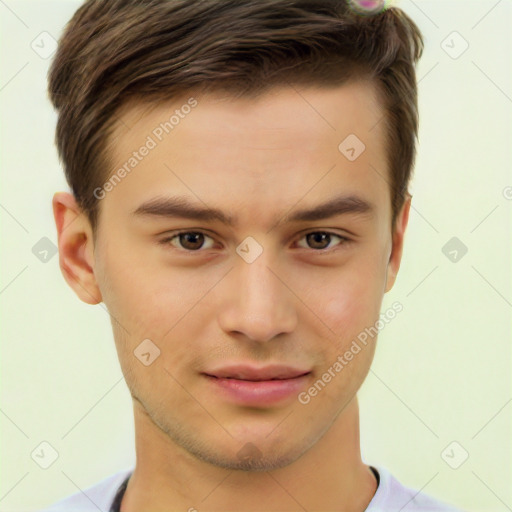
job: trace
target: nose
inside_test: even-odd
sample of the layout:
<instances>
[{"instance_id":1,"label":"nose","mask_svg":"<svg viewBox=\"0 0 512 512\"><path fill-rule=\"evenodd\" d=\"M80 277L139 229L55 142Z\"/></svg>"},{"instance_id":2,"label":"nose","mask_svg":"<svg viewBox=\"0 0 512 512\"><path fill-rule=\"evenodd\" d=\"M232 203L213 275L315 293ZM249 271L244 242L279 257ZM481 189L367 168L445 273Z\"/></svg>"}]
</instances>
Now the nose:
<instances>
[{"instance_id":1,"label":"nose","mask_svg":"<svg viewBox=\"0 0 512 512\"><path fill-rule=\"evenodd\" d=\"M218 319L221 328L228 334L241 334L253 341L266 342L271 340L280 334L293 332L297 324L297 313L294 302L295 296L286 286L286 280L281 276L274 261L272 261L269 252L264 250L262 254L252 263L248 263L241 258L235 259L235 268L226 276L226 280L219 291L222 295Z\"/></svg>"}]
</instances>

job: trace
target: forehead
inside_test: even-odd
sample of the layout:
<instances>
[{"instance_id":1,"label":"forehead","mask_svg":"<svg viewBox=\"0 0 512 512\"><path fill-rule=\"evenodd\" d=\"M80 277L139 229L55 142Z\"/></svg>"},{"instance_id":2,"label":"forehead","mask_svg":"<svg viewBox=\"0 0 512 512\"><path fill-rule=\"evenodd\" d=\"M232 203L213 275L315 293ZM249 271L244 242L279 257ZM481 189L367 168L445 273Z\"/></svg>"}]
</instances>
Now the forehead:
<instances>
[{"instance_id":1,"label":"forehead","mask_svg":"<svg viewBox=\"0 0 512 512\"><path fill-rule=\"evenodd\" d=\"M278 135L298 137L310 141L329 133L336 138L351 130L360 130L363 138L382 118L383 112L376 85L371 80L354 80L340 86L324 87L303 87L292 85L273 88L257 96L235 98L228 93L216 92L202 94L184 93L171 101L147 103L128 102L117 115L118 121L114 134L116 141L115 149L123 150L126 143L130 145L137 142L131 138L135 134L132 129L152 133L157 139L164 138L168 140L183 135L190 139L194 133L197 139L207 138L206 142L221 129L223 135L238 136L240 141L261 139L268 144L267 134L274 129L273 137ZM169 123L172 137L166 137L158 128L161 123ZM281 137L274 141L279 146ZM303 121L299 124L295 123L298 119ZM192 123L192 129L187 129Z\"/></svg>"},{"instance_id":2,"label":"forehead","mask_svg":"<svg viewBox=\"0 0 512 512\"><path fill-rule=\"evenodd\" d=\"M164 194L185 196L233 209L242 207L262 215L269 209L284 209L301 198L305 206L319 198L325 199L337 192L360 195L361 191L374 196L388 189L384 137L381 120L384 115L373 83L360 81L329 88L302 88L291 86L274 89L256 98L233 98L226 94L185 95L170 102L149 105L133 104L123 109L109 146L112 161L111 176L124 167L123 178L108 195L103 206L120 202L132 211L143 202ZM377 197L365 197L371 203L379 202Z\"/></svg>"}]
</instances>

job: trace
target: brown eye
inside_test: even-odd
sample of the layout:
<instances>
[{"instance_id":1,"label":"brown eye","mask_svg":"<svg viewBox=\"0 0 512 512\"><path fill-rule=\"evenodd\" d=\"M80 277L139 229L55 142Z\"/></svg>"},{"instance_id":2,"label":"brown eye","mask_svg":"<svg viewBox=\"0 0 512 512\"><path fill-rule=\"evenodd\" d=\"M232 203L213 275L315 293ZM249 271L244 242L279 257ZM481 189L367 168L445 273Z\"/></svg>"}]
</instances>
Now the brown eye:
<instances>
[{"instance_id":1,"label":"brown eye","mask_svg":"<svg viewBox=\"0 0 512 512\"><path fill-rule=\"evenodd\" d=\"M204 242L204 235L201 233L194 233L186 233L178 235L181 246L188 250L195 250L200 249Z\"/></svg>"},{"instance_id":2,"label":"brown eye","mask_svg":"<svg viewBox=\"0 0 512 512\"><path fill-rule=\"evenodd\" d=\"M333 239L338 239L342 242L336 245L342 245L343 242L348 241L347 239L339 235L332 233L319 231L306 234L303 238L304 239L305 237L307 245L306 248L318 249L319 250L328 249L330 244ZM304 247L303 245L300 247Z\"/></svg>"},{"instance_id":3,"label":"brown eye","mask_svg":"<svg viewBox=\"0 0 512 512\"><path fill-rule=\"evenodd\" d=\"M201 232L181 232L169 237L168 237L161 241L162 244L169 244L177 248L187 252L193 252L205 248L207 249L212 248L213 243L213 239L207 235ZM207 245L209 239L211 241L210 245L205 247L205 241Z\"/></svg>"}]
</instances>

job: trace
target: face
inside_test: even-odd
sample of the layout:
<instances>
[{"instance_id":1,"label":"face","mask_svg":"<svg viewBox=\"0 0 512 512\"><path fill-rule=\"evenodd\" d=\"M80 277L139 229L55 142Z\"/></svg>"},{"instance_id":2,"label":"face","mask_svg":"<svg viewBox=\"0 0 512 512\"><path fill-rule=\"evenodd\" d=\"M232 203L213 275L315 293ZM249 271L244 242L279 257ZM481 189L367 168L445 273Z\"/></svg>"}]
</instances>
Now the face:
<instances>
[{"instance_id":1,"label":"face","mask_svg":"<svg viewBox=\"0 0 512 512\"><path fill-rule=\"evenodd\" d=\"M86 302L104 301L112 317L115 341L123 373L140 413L188 453L222 467L268 470L290 464L313 446L333 424L362 384L374 356L375 337L349 360L343 357L359 334L378 321L383 294L391 288L398 269L407 214L401 212L394 236L391 230L391 201L387 179L385 139L378 122L383 113L371 84L360 82L329 89L276 89L257 99L232 99L220 95L185 98L151 108L139 105L126 109L111 141L114 180L101 189L99 225L94 247L88 245L92 278L75 289Z\"/></svg>"}]
</instances>

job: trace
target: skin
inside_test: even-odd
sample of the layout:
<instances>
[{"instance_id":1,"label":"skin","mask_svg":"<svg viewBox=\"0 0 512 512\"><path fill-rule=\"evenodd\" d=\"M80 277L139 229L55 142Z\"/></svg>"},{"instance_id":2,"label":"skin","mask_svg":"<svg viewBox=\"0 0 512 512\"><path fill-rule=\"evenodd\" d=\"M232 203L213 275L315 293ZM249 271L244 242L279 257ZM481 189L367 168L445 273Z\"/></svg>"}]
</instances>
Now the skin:
<instances>
[{"instance_id":1,"label":"skin","mask_svg":"<svg viewBox=\"0 0 512 512\"><path fill-rule=\"evenodd\" d=\"M380 119L383 114L372 83L356 82L333 88L276 88L256 99L233 99L221 94L196 97L198 104L102 201L96 240L87 219L69 193L56 193L52 202L58 233L60 265L65 278L81 300L92 305L103 301L110 313L119 361L133 399L137 462L122 503L122 512L183 510L236 511L364 511L376 492L377 482L368 466L361 461L357 393L369 370L375 350L376 337L306 405L294 396L276 404L254 408L232 403L201 373L229 362L260 366L279 363L312 370L305 391L346 351L357 335L379 319L383 295L392 288L399 268L410 203L408 198L398 215L394 232L391 228L391 204L386 165L386 143ZM114 172L140 147L155 127L186 102L186 98L152 107L138 104L125 108L110 142ZM216 221L131 214L149 198L181 195L198 205L215 207L239 218L232 228ZM298 209L314 207L338 195L355 195L373 205L370 213L348 213L313 221L285 222L285 216ZM352 132L363 141L367 149L351 163L337 147ZM150 366L143 365L132 353L148 337L162 351ZM249 235L264 249L256 260L248 264L234 250ZM176 236L171 243L160 242L183 229L208 235L193 245ZM257 448L242 462L237 454L249 441ZM305 234L326 231L333 235L317 242Z\"/></svg>"}]
</instances>

